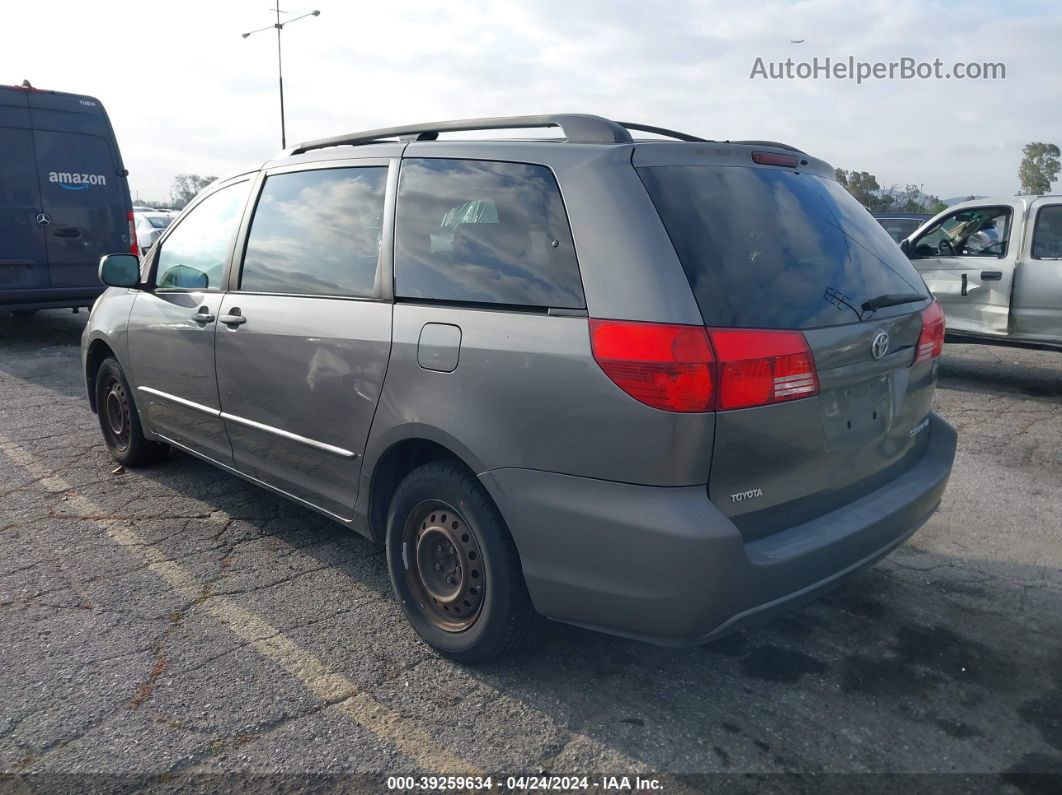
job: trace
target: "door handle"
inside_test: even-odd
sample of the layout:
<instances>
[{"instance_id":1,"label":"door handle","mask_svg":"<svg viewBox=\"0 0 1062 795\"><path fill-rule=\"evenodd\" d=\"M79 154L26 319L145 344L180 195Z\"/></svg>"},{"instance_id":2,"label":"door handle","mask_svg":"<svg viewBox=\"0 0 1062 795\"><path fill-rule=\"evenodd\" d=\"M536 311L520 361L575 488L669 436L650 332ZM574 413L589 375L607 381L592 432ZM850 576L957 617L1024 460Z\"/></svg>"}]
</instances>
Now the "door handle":
<instances>
[{"instance_id":1,"label":"door handle","mask_svg":"<svg viewBox=\"0 0 1062 795\"><path fill-rule=\"evenodd\" d=\"M961 295L965 297L968 293L968 276L965 272L961 274Z\"/></svg>"},{"instance_id":2,"label":"door handle","mask_svg":"<svg viewBox=\"0 0 1062 795\"><path fill-rule=\"evenodd\" d=\"M982 281L1000 281L1002 278L1002 271L981 271L980 277Z\"/></svg>"},{"instance_id":3,"label":"door handle","mask_svg":"<svg viewBox=\"0 0 1062 795\"><path fill-rule=\"evenodd\" d=\"M193 321L197 323L205 324L213 322L215 318L214 314L210 313L206 306L199 309L192 317Z\"/></svg>"},{"instance_id":4,"label":"door handle","mask_svg":"<svg viewBox=\"0 0 1062 795\"><path fill-rule=\"evenodd\" d=\"M81 236L81 231L76 228L64 228L62 229L58 229L53 232L53 236L60 238L77 238Z\"/></svg>"},{"instance_id":5,"label":"door handle","mask_svg":"<svg viewBox=\"0 0 1062 795\"><path fill-rule=\"evenodd\" d=\"M219 321L231 327L238 326L248 321L240 312L239 308L234 308L231 313L222 315L220 316Z\"/></svg>"}]
</instances>

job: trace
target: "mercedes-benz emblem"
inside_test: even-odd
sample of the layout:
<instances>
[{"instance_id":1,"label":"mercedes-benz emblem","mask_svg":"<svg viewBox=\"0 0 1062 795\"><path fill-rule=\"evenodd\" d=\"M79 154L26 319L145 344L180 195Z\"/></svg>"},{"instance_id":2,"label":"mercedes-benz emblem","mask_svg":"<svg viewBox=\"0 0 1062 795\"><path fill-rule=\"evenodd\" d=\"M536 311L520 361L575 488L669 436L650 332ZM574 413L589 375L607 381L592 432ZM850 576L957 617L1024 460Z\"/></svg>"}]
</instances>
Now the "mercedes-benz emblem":
<instances>
[{"instance_id":1,"label":"mercedes-benz emblem","mask_svg":"<svg viewBox=\"0 0 1062 795\"><path fill-rule=\"evenodd\" d=\"M36 217L36 221L39 225L44 226L48 225L51 221L50 216L45 212L40 212Z\"/></svg>"},{"instance_id":2,"label":"mercedes-benz emblem","mask_svg":"<svg viewBox=\"0 0 1062 795\"><path fill-rule=\"evenodd\" d=\"M884 357L888 351L889 343L889 335L884 331L878 331L874 337L871 346L872 356L876 361Z\"/></svg>"}]
</instances>

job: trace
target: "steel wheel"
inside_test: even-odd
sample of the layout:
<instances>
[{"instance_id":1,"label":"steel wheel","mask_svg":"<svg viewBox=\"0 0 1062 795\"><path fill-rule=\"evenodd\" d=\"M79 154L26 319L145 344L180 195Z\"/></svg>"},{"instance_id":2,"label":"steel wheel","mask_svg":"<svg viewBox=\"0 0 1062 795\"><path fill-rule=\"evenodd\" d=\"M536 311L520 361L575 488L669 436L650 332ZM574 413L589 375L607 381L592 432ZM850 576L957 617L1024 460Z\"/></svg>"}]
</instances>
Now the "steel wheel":
<instances>
[{"instance_id":1,"label":"steel wheel","mask_svg":"<svg viewBox=\"0 0 1062 795\"><path fill-rule=\"evenodd\" d=\"M420 503L410 514L403 532L404 548L409 559L406 571L406 581L412 593L433 625L447 632L460 632L472 626L481 613L486 585L479 542L474 531L465 519L451 506L441 501L431 500Z\"/></svg>"},{"instance_id":2,"label":"steel wheel","mask_svg":"<svg viewBox=\"0 0 1062 795\"><path fill-rule=\"evenodd\" d=\"M124 451L129 448L131 423L130 418L131 414L129 402L123 385L118 379L110 377L104 385L104 399L102 409L104 421L102 426L114 448L119 451Z\"/></svg>"}]
</instances>

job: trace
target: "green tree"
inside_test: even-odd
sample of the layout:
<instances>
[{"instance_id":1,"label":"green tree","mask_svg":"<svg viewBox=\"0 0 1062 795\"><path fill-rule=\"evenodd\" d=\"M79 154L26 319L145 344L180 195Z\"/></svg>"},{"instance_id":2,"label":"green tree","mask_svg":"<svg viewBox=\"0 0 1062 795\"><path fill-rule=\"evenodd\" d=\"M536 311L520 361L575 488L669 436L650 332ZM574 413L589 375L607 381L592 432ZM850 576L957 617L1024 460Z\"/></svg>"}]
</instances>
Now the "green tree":
<instances>
[{"instance_id":1,"label":"green tree","mask_svg":"<svg viewBox=\"0 0 1062 795\"><path fill-rule=\"evenodd\" d=\"M1050 192L1051 185L1056 179L1062 166L1060 162L1060 152L1059 147L1052 143L1032 142L1023 147L1023 158L1020 165L1018 174L1021 186L1021 193L1026 195L1035 194L1045 194Z\"/></svg>"},{"instance_id":2,"label":"green tree","mask_svg":"<svg viewBox=\"0 0 1062 795\"><path fill-rule=\"evenodd\" d=\"M872 211L881 211L888 208L892 203L891 196L883 196L878 182L874 175L864 171L860 172L854 170L848 171L838 168L835 171L835 176L838 182L849 191L856 200Z\"/></svg>"},{"instance_id":3,"label":"green tree","mask_svg":"<svg viewBox=\"0 0 1062 795\"><path fill-rule=\"evenodd\" d=\"M181 209L199 193L202 189L216 180L216 176L205 176L194 174L179 174L174 179L171 190L172 206L177 209Z\"/></svg>"}]
</instances>

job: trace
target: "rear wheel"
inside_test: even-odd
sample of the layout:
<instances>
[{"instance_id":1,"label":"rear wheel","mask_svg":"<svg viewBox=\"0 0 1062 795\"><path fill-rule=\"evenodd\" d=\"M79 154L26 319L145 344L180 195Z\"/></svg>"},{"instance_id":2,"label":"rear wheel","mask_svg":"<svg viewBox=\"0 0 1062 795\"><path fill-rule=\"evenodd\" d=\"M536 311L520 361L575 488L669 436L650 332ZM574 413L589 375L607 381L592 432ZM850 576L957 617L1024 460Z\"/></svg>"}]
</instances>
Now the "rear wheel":
<instances>
[{"instance_id":1,"label":"rear wheel","mask_svg":"<svg viewBox=\"0 0 1062 795\"><path fill-rule=\"evenodd\" d=\"M169 446L162 443L151 441L145 438L127 380L118 363L112 356L102 362L97 372L95 384L97 413L104 440L112 456L122 465L131 467L144 466L164 459L169 454Z\"/></svg>"},{"instance_id":2,"label":"rear wheel","mask_svg":"<svg viewBox=\"0 0 1062 795\"><path fill-rule=\"evenodd\" d=\"M482 663L508 652L523 638L535 615L525 585L517 551L502 516L481 483L458 463L442 461L425 464L412 471L400 484L391 503L387 525L387 555L392 584L408 620L427 643L447 657L468 664Z\"/></svg>"}]
</instances>

